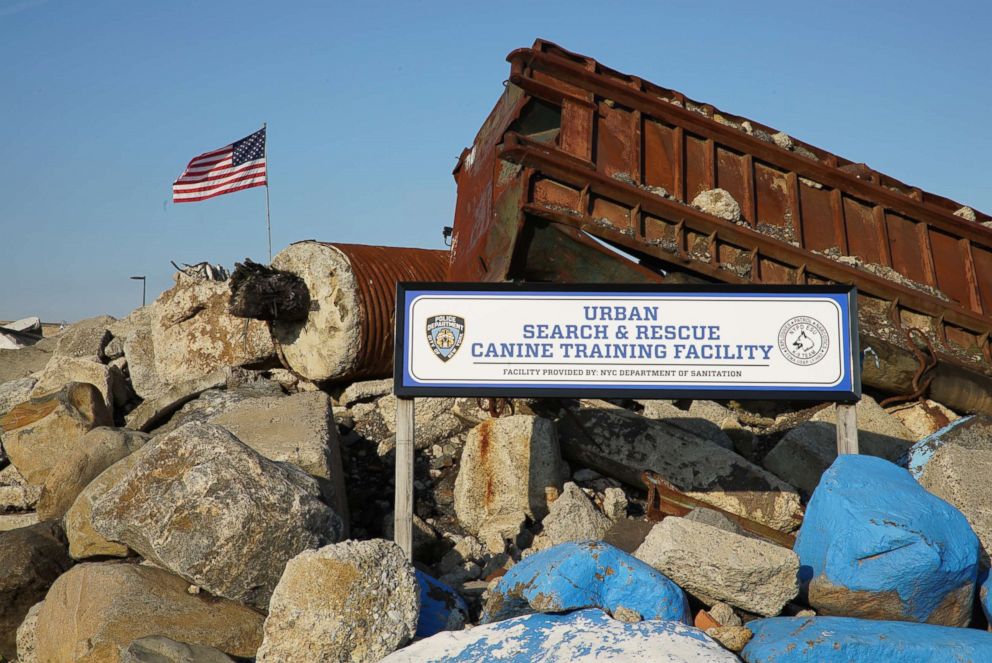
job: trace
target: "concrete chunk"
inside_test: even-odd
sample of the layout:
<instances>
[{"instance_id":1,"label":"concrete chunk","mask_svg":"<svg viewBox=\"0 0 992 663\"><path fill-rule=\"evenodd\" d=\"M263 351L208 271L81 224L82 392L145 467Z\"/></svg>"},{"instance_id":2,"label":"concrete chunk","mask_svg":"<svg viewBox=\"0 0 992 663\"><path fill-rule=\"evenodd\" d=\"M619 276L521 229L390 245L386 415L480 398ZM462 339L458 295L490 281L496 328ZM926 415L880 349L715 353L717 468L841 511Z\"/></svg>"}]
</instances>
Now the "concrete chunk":
<instances>
[{"instance_id":1,"label":"concrete chunk","mask_svg":"<svg viewBox=\"0 0 992 663\"><path fill-rule=\"evenodd\" d=\"M767 616L777 615L798 593L799 558L791 550L759 540L748 538L704 524L677 517L668 517L654 527L634 556L656 568L691 593L725 602L745 610Z\"/></svg>"},{"instance_id":2,"label":"concrete chunk","mask_svg":"<svg viewBox=\"0 0 992 663\"><path fill-rule=\"evenodd\" d=\"M782 531L795 529L801 509L799 496L793 487L729 450L668 423L650 420L623 409L590 407L568 413L558 423L562 449L568 459L642 489L641 472L650 469L693 498Z\"/></svg>"},{"instance_id":3,"label":"concrete chunk","mask_svg":"<svg viewBox=\"0 0 992 663\"><path fill-rule=\"evenodd\" d=\"M470 431L462 455L454 491L454 507L460 522L465 529L476 535L488 518L522 512L536 520L544 517L548 512L545 490L548 486L561 487L568 474L567 467L561 459L554 425L550 420L528 415L517 415L484 421Z\"/></svg>"},{"instance_id":4,"label":"concrete chunk","mask_svg":"<svg viewBox=\"0 0 992 663\"><path fill-rule=\"evenodd\" d=\"M804 496L811 495L822 475L837 457L836 430L836 408L831 406L817 412L808 422L803 422L787 433L762 461L763 466L781 479L798 488ZM870 396L863 396L856 408L858 419L860 453L895 461L905 454L914 439L913 434L897 419L886 412Z\"/></svg>"}]
</instances>

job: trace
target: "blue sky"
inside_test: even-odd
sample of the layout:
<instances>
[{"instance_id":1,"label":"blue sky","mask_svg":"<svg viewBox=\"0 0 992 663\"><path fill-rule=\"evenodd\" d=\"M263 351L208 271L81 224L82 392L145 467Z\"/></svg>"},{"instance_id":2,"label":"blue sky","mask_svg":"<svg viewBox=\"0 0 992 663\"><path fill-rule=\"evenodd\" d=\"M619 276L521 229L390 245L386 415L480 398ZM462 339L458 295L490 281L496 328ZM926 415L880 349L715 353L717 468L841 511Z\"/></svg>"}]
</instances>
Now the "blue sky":
<instances>
[{"instance_id":1,"label":"blue sky","mask_svg":"<svg viewBox=\"0 0 992 663\"><path fill-rule=\"evenodd\" d=\"M0 0L0 320L39 314L45 321L68 321L103 313L122 316L140 303L140 285L126 277L146 273L150 300L172 283L170 262L266 260L264 189L258 188L199 203L171 205L170 185L191 157L249 134L267 121L274 250L303 239L441 248L441 227L451 223L456 190L450 172L498 97L509 70L504 55L541 37L735 114L745 115L909 183L992 212L992 4L985 2L488 2L182 2Z\"/></svg>"}]
</instances>

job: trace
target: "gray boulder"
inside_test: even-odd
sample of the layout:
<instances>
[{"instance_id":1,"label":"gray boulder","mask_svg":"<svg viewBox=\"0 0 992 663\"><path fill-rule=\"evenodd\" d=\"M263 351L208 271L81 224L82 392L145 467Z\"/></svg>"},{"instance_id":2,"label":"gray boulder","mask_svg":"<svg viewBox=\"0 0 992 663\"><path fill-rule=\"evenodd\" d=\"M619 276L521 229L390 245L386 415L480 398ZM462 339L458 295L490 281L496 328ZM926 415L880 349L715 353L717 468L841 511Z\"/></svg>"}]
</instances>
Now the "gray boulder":
<instances>
[{"instance_id":1,"label":"gray boulder","mask_svg":"<svg viewBox=\"0 0 992 663\"><path fill-rule=\"evenodd\" d=\"M668 517L653 528L634 556L656 568L683 588L707 602L722 601L745 610L766 616L777 615L787 603L798 595L799 558L793 551L770 543L737 535L712 526L676 517Z\"/></svg>"},{"instance_id":2,"label":"gray boulder","mask_svg":"<svg viewBox=\"0 0 992 663\"><path fill-rule=\"evenodd\" d=\"M569 475L567 466L561 459L555 427L550 420L528 415L516 415L484 421L470 431L462 455L454 491L454 507L460 523L467 531L477 534L488 519L522 512L536 521L548 514L546 490L548 486L560 488Z\"/></svg>"},{"instance_id":3,"label":"gray boulder","mask_svg":"<svg viewBox=\"0 0 992 663\"><path fill-rule=\"evenodd\" d=\"M112 425L112 416L97 388L88 383L70 383L57 392L32 399L15 407L0 419L0 427L3 431L4 450L13 464L29 484L42 485L55 465L76 445L86 432L98 426Z\"/></svg>"},{"instance_id":4,"label":"gray boulder","mask_svg":"<svg viewBox=\"0 0 992 663\"><path fill-rule=\"evenodd\" d=\"M917 461L911 468L920 484L928 491L953 505L965 516L982 545L983 556L987 561L992 550L992 485L989 480L989 475L992 471L992 417L980 415L956 421L953 425L922 441L915 447L911 457Z\"/></svg>"},{"instance_id":5,"label":"gray boulder","mask_svg":"<svg viewBox=\"0 0 992 663\"><path fill-rule=\"evenodd\" d=\"M37 652L37 642L36 631L38 614L43 605L43 600L31 607L21 624L17 627L16 636L17 663L38 663Z\"/></svg>"},{"instance_id":6,"label":"gray boulder","mask_svg":"<svg viewBox=\"0 0 992 663\"><path fill-rule=\"evenodd\" d=\"M155 352L152 337L152 305L136 309L126 317L114 323L110 330L114 337L122 340L123 350L127 363L131 384L134 390L142 399L149 400L159 396L169 387L159 375L155 363Z\"/></svg>"},{"instance_id":7,"label":"gray boulder","mask_svg":"<svg viewBox=\"0 0 992 663\"><path fill-rule=\"evenodd\" d=\"M150 566L118 562L79 564L60 576L52 586L37 616L36 630L37 658L44 663L120 663L123 650L135 640L150 635L158 635L218 649L234 656L249 657L254 655L261 641L262 615L242 604L205 594L190 594L186 581L161 569Z\"/></svg>"},{"instance_id":8,"label":"gray boulder","mask_svg":"<svg viewBox=\"0 0 992 663\"><path fill-rule=\"evenodd\" d=\"M416 634L420 605L420 592L413 568L397 544L381 540L348 541L316 550L304 551L289 561L272 598L264 628L263 642L257 654L257 663L309 663L313 661L377 661L407 643Z\"/></svg>"},{"instance_id":9,"label":"gray boulder","mask_svg":"<svg viewBox=\"0 0 992 663\"><path fill-rule=\"evenodd\" d=\"M647 400L641 402L644 408L642 414L649 419L662 420L672 425L683 429L690 433L704 438L726 449L733 450L734 446L732 440L722 429L718 422L700 416L699 407L696 413L681 409L664 400Z\"/></svg>"},{"instance_id":10,"label":"gray boulder","mask_svg":"<svg viewBox=\"0 0 992 663\"><path fill-rule=\"evenodd\" d=\"M38 516L42 520L61 519L73 504L78 496L89 483L110 466L143 446L149 437L145 434L125 429L98 427L86 433L74 447L70 449L54 467L46 479L37 507Z\"/></svg>"},{"instance_id":11,"label":"gray boulder","mask_svg":"<svg viewBox=\"0 0 992 663\"><path fill-rule=\"evenodd\" d=\"M54 523L41 523L31 526L0 533L0 636L0 654L9 659L15 657L17 629L33 606L44 598L52 583L71 566L72 562L66 549L66 540L60 526Z\"/></svg>"},{"instance_id":12,"label":"gray boulder","mask_svg":"<svg viewBox=\"0 0 992 663\"><path fill-rule=\"evenodd\" d=\"M233 659L215 648L201 645L186 644L163 636L145 636L134 641L122 652L121 663L234 663Z\"/></svg>"},{"instance_id":13,"label":"gray boulder","mask_svg":"<svg viewBox=\"0 0 992 663\"><path fill-rule=\"evenodd\" d=\"M188 424L145 445L140 457L122 478L92 506L92 526L108 540L121 542L158 565L219 596L241 601L264 610L287 561L301 551L339 540L343 529L342 519L320 500L321 490L317 481L297 468L266 459L218 425Z\"/></svg>"},{"instance_id":14,"label":"gray boulder","mask_svg":"<svg viewBox=\"0 0 992 663\"><path fill-rule=\"evenodd\" d=\"M33 377L25 377L5 382L0 385L0 418L11 410L15 406L29 399L30 394L36 383L37 379Z\"/></svg>"},{"instance_id":15,"label":"gray boulder","mask_svg":"<svg viewBox=\"0 0 992 663\"><path fill-rule=\"evenodd\" d=\"M341 456L341 444L333 415L331 400L324 392L306 392L289 396L254 398L232 405L222 412L210 418L210 422L226 428L245 444L271 460L289 463L312 475L328 481L328 502L346 523L348 510Z\"/></svg>"},{"instance_id":16,"label":"gray boulder","mask_svg":"<svg viewBox=\"0 0 992 663\"><path fill-rule=\"evenodd\" d=\"M54 354L58 356L73 357L96 357L101 360L105 359L104 349L111 337L110 328L117 320L110 316L104 315L82 320L72 324L60 332Z\"/></svg>"},{"instance_id":17,"label":"gray boulder","mask_svg":"<svg viewBox=\"0 0 992 663\"><path fill-rule=\"evenodd\" d=\"M571 541L601 540L613 525L612 521L597 509L583 491L575 483L569 482L564 485L561 495L549 504L549 514L543 521L544 532L549 538L553 545Z\"/></svg>"}]
</instances>

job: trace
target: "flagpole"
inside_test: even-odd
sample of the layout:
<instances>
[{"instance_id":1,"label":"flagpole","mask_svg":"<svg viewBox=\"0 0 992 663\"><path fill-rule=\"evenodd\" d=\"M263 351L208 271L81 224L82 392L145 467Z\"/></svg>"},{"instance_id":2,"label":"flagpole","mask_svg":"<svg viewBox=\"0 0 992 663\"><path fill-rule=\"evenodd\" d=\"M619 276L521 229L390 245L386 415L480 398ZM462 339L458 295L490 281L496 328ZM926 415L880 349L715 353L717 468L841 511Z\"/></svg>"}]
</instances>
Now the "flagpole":
<instances>
[{"instance_id":1,"label":"flagpole","mask_svg":"<svg viewBox=\"0 0 992 663\"><path fill-rule=\"evenodd\" d=\"M266 155L265 153L266 163L266 183L265 187L266 191L266 216L268 236L268 249L269 265L272 261L272 251L271 228L270 214L269 191L269 166L267 145L265 145ZM263 122L262 130L266 129L267 124ZM266 143L267 141L267 131L266 133Z\"/></svg>"}]
</instances>

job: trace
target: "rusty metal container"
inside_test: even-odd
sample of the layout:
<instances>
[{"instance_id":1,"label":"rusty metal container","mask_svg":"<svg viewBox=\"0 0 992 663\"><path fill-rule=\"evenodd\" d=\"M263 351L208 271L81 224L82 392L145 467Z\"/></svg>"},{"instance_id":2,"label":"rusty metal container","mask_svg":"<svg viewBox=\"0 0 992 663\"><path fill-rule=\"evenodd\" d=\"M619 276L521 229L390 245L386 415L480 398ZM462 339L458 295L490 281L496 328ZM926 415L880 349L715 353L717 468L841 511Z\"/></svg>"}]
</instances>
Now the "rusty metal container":
<instances>
[{"instance_id":1,"label":"rusty metal container","mask_svg":"<svg viewBox=\"0 0 992 663\"><path fill-rule=\"evenodd\" d=\"M539 39L532 47L511 52L509 84L470 148L464 151L454 172L458 187L449 279L482 281L661 282L677 280L797 284L842 283L858 286L863 342L874 352L865 365L865 384L896 393L922 391L928 382L933 397L961 410L992 412L992 230L990 217L790 137L760 123L726 113ZM692 206L698 194L718 188L727 191L741 209L737 218L722 218Z\"/></svg>"}]
</instances>

